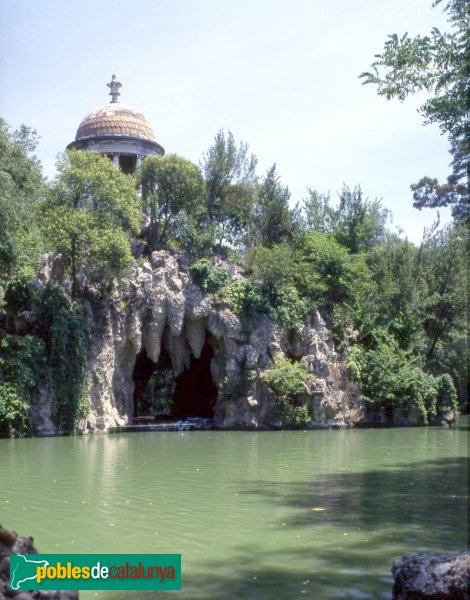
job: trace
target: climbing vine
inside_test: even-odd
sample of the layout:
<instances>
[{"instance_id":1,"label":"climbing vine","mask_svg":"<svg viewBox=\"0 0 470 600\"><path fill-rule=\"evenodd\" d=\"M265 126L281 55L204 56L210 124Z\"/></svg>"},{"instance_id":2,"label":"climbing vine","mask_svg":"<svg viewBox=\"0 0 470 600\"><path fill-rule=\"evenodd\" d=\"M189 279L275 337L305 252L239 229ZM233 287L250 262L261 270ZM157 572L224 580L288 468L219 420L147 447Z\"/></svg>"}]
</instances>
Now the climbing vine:
<instances>
[{"instance_id":1,"label":"climbing vine","mask_svg":"<svg viewBox=\"0 0 470 600\"><path fill-rule=\"evenodd\" d=\"M47 384L47 354L44 341L36 336L29 335L23 336L7 335L1 340L0 347L0 437L23 436L33 433L33 425L32 410L38 401L40 388Z\"/></svg>"},{"instance_id":2,"label":"climbing vine","mask_svg":"<svg viewBox=\"0 0 470 600\"><path fill-rule=\"evenodd\" d=\"M86 416L88 409L88 402L86 394L86 384L88 345L88 333L87 324L82 307L74 303L70 303L68 307L61 308L54 318L51 329L50 350L50 357L52 386L54 393L53 417L58 427L66 431L74 431L80 419Z\"/></svg>"},{"instance_id":3,"label":"climbing vine","mask_svg":"<svg viewBox=\"0 0 470 600\"><path fill-rule=\"evenodd\" d=\"M34 433L35 419L33 414L42 388L52 393L52 416L58 428L66 432L75 432L79 420L87 414L86 381L88 350L88 334L87 323L82 306L69 298L62 287L49 285L41 291L17 277L8 287L5 302L7 310L12 317L28 309L35 317L31 332L26 335L4 335L0 345L0 437L26 435Z\"/></svg>"}]
</instances>

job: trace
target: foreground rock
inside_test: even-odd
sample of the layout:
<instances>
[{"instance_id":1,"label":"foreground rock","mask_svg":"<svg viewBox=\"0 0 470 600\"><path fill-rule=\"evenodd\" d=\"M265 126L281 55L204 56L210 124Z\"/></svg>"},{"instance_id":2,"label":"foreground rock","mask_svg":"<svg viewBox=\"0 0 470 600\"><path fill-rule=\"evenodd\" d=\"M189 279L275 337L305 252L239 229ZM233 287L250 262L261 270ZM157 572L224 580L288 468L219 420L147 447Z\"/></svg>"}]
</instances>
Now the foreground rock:
<instances>
[{"instance_id":1,"label":"foreground rock","mask_svg":"<svg viewBox=\"0 0 470 600\"><path fill-rule=\"evenodd\" d=\"M9 589L10 571L10 554L37 554L38 552L33 545L33 537L18 537L16 533L4 528L0 524L0 600L11 598L15 598L15 600L78 600L79 596L78 591L13 591Z\"/></svg>"},{"instance_id":2,"label":"foreground rock","mask_svg":"<svg viewBox=\"0 0 470 600\"><path fill-rule=\"evenodd\" d=\"M393 592L393 600L470 600L470 553L441 553L419 554L412 553L404 555L401 559L394 561L392 571L395 581Z\"/></svg>"}]
</instances>

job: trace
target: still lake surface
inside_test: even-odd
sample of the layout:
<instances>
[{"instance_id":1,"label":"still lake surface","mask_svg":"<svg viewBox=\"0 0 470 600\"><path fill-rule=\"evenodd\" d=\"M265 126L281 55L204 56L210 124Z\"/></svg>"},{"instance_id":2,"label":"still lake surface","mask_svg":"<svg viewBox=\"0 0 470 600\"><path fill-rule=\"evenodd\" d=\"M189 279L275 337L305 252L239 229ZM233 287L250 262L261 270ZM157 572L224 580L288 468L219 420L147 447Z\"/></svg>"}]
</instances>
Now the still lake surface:
<instances>
[{"instance_id":1,"label":"still lake surface","mask_svg":"<svg viewBox=\"0 0 470 600\"><path fill-rule=\"evenodd\" d=\"M391 561L409 551L462 551L467 543L468 472L467 419L462 419L458 429L424 428L265 432L164 432L39 439L0 440L0 524L34 538L38 550L45 553L182 553L183 585L182 592L80 592L81 600L160 599L223 600L248 599L267 600L311 597L317 599L390 599L392 586Z\"/></svg>"}]
</instances>

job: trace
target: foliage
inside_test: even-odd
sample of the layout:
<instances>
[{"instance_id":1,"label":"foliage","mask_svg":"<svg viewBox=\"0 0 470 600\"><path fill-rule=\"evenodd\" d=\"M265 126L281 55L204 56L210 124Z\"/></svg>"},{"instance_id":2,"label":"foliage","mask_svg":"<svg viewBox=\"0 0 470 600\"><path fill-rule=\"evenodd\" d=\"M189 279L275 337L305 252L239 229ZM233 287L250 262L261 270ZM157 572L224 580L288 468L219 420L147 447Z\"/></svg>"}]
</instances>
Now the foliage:
<instances>
[{"instance_id":1,"label":"foliage","mask_svg":"<svg viewBox=\"0 0 470 600\"><path fill-rule=\"evenodd\" d=\"M10 383L0 381L0 437L19 437L27 434L31 432L30 406L18 395L16 388Z\"/></svg>"},{"instance_id":2,"label":"foliage","mask_svg":"<svg viewBox=\"0 0 470 600\"><path fill-rule=\"evenodd\" d=\"M375 246L369 254L367 260L376 287L371 300L367 305L367 312L363 314L362 327L362 333L363 337L378 327L386 328L397 340L401 348L409 348L415 336L422 326L420 310L420 296L418 250L413 244L395 234L390 234L386 240Z\"/></svg>"},{"instance_id":3,"label":"foliage","mask_svg":"<svg viewBox=\"0 0 470 600\"><path fill-rule=\"evenodd\" d=\"M311 232L332 234L338 242L349 250L353 254L366 252L386 238L386 224L389 217L389 211L381 207L380 201L364 199L361 187L357 186L352 190L345 184L339 196L338 208L334 208L330 203L330 197L308 188L309 195L303 202L303 224L304 230Z\"/></svg>"},{"instance_id":4,"label":"foliage","mask_svg":"<svg viewBox=\"0 0 470 600\"><path fill-rule=\"evenodd\" d=\"M176 383L172 369L162 369L156 371L150 378L146 387L142 395L142 405L141 410L145 411L149 411L153 414L157 414L172 405L176 388Z\"/></svg>"},{"instance_id":5,"label":"foliage","mask_svg":"<svg viewBox=\"0 0 470 600\"><path fill-rule=\"evenodd\" d=\"M88 338L87 323L82 307L70 299L60 286L47 285L40 295L30 284L28 289L24 280L12 280L7 306L8 311L31 309L37 314L37 324L34 330L35 335L6 335L0 342L0 380L10 386L4 396L13 399L12 391L30 411L37 405L40 389L49 389L53 396L53 416L59 429L69 432L74 431L80 418L86 415L88 406L85 394L88 351ZM28 421L28 429L21 433L32 432L33 420L31 417ZM20 430L15 429L15 436Z\"/></svg>"},{"instance_id":6,"label":"foliage","mask_svg":"<svg viewBox=\"0 0 470 600\"><path fill-rule=\"evenodd\" d=\"M294 251L286 245L269 248L259 247L254 250L250 259L250 264L254 278L260 281L262 292L271 308L271 318L282 328L299 329L307 311L307 303L301 296L294 284L294 273L296 268Z\"/></svg>"},{"instance_id":7,"label":"foliage","mask_svg":"<svg viewBox=\"0 0 470 600\"><path fill-rule=\"evenodd\" d=\"M215 137L214 143L204 156L202 167L206 184L207 195L206 200L206 208L209 225L213 228L215 238L219 245L226 243L233 245L238 244L252 216L256 178L255 172L257 161L255 155L248 155L248 144L242 143L237 147L233 134L229 131L226 135L221 129Z\"/></svg>"},{"instance_id":8,"label":"foliage","mask_svg":"<svg viewBox=\"0 0 470 600\"><path fill-rule=\"evenodd\" d=\"M135 236L146 237L149 251L162 246L184 251L194 261L190 269L193 281L218 302L226 302L249 331L264 313L283 330L299 330L309 312L321 310L342 351L352 346L348 367L368 400L387 411L418 406L425 423L441 406L455 408L455 384L464 401L468 382L465 358L468 354L466 308L467 231L457 226L428 229L419 248L387 230L388 213L377 200L369 201L358 187L344 187L335 207L327 196L310 189L302 210L289 208L290 191L281 181L274 165L259 182L255 174L256 160L244 143L237 145L232 134L219 131L200 168L179 156L147 157L136 178L143 195L136 194L136 180L117 171L106 157L84 152L70 152L61 159L57 176L46 193L38 163L31 155L36 135L25 128L12 135L2 121L0 125L0 185L0 277L2 309L0 360L0 428L5 435L26 434L34 430L34 416L40 388L50 390L57 427L72 432L86 413L88 334L84 307L77 301L79 276L86 273L88 280L104 292L113 278L122 276L132 261L131 244ZM307 393L311 376L299 364L278 355L263 380L277 396L283 418L298 425L309 421ZM60 253L73 283L72 298L59 286L32 287L30 280L40 252L45 249ZM174 393L174 378L171 369L158 369L137 401L148 411L165 410ZM451 111L445 125L450 132L457 172L463 174L469 162L459 132L459 116ZM22 311L30 311L35 320L32 335L14 336L4 333ZM245 277L231 282L229 270L214 264L215 252L245 268ZM259 374L248 369L245 374L247 395ZM434 182L427 182L423 203L430 205ZM444 194L458 193L456 179ZM459 2L453 0L447 5L453 11ZM401 52L399 41L389 52ZM240 387L226 392L240 394ZM417 47L424 52L427 41Z\"/></svg>"},{"instance_id":9,"label":"foliage","mask_svg":"<svg viewBox=\"0 0 470 600\"><path fill-rule=\"evenodd\" d=\"M266 289L273 290L278 287L292 284L294 280L294 273L295 269L294 265L296 257L292 248L286 244L282 245L276 245L270 248L259 246L253 249L248 258L248 266L252 273L255 279L261 281Z\"/></svg>"},{"instance_id":10,"label":"foliage","mask_svg":"<svg viewBox=\"0 0 470 600\"><path fill-rule=\"evenodd\" d=\"M261 286L257 283L246 279L241 279L231 282L219 291L218 298L227 301L233 313L246 321L250 321L260 314L269 312L270 308L266 298L262 292Z\"/></svg>"},{"instance_id":11,"label":"foliage","mask_svg":"<svg viewBox=\"0 0 470 600\"><path fill-rule=\"evenodd\" d=\"M31 286L29 279L23 275L23 276L18 275L11 278L8 282L6 286L4 298L6 309L15 314L32 309L33 300L37 298L37 290Z\"/></svg>"},{"instance_id":12,"label":"foliage","mask_svg":"<svg viewBox=\"0 0 470 600\"><path fill-rule=\"evenodd\" d=\"M287 359L279 352L274 358L273 365L262 377L263 380L275 395L281 414L282 420L287 419L298 425L310 423L311 419L308 412L308 408L305 404L304 398L308 391L308 385L314 378L300 363Z\"/></svg>"},{"instance_id":13,"label":"foliage","mask_svg":"<svg viewBox=\"0 0 470 600\"><path fill-rule=\"evenodd\" d=\"M299 244L298 257L295 274L295 280L302 294L309 299L311 306L332 310L335 305L342 304L354 305L361 288L367 278L362 259L351 256L347 249L339 243L329 234L313 233L305 235Z\"/></svg>"},{"instance_id":14,"label":"foliage","mask_svg":"<svg viewBox=\"0 0 470 600\"><path fill-rule=\"evenodd\" d=\"M70 151L64 155L57 165L58 173L42 206L41 221L44 234L55 251L61 253L71 271L72 283L72 296L76 298L78 290L78 274L81 267L85 267L89 272L92 280L106 286L112 277L122 275L131 264L130 237L138 232L140 219L133 179L115 169L107 157L92 152Z\"/></svg>"},{"instance_id":15,"label":"foliage","mask_svg":"<svg viewBox=\"0 0 470 600\"><path fill-rule=\"evenodd\" d=\"M426 355L427 362L432 360L437 344L447 336L454 328L467 306L467 279L466 233L464 229L447 227L440 230L433 228L426 232L418 254L420 276L423 290L420 305L421 317L424 331L428 339Z\"/></svg>"},{"instance_id":16,"label":"foliage","mask_svg":"<svg viewBox=\"0 0 470 600\"><path fill-rule=\"evenodd\" d=\"M304 229L310 232L331 233L333 229L333 224L336 219L335 214L335 210L330 204L330 194L322 194L311 188L307 188L308 196L303 201Z\"/></svg>"},{"instance_id":17,"label":"foliage","mask_svg":"<svg viewBox=\"0 0 470 600\"><path fill-rule=\"evenodd\" d=\"M289 208L290 191L281 184L279 176L276 171L275 163L267 172L261 183L257 187L255 201L253 211L253 220L249 230L251 231L250 240L251 244L258 244L262 246L270 248L291 237L294 229L293 217L292 212Z\"/></svg>"},{"instance_id":18,"label":"foliage","mask_svg":"<svg viewBox=\"0 0 470 600\"><path fill-rule=\"evenodd\" d=\"M436 406L439 396L445 391L449 393L454 410L456 396L455 387L448 377L436 377L424 371L422 367L422 361L411 353L400 348L396 340L384 331L377 330L373 344L369 347L357 345L352 348L348 360L348 367L353 378L360 384L364 399L372 403L381 404L391 416L394 406L398 406L406 410L413 404L419 409L424 424L428 422L429 417L436 414Z\"/></svg>"},{"instance_id":19,"label":"foliage","mask_svg":"<svg viewBox=\"0 0 470 600\"><path fill-rule=\"evenodd\" d=\"M4 120L0 118L0 280L15 273L32 276L39 257L44 248L43 242L40 236L35 216L35 207L44 194L45 186L39 163L35 157L31 155L36 146L37 136L36 132L24 126L12 133Z\"/></svg>"},{"instance_id":20,"label":"foliage","mask_svg":"<svg viewBox=\"0 0 470 600\"><path fill-rule=\"evenodd\" d=\"M386 230L385 225L389 215L388 211L382 208L378 200L370 201L364 198L360 186L355 187L352 191L345 185L339 197L338 209L333 214L333 223L332 230L337 241L348 249L353 254L369 251L375 245L384 239Z\"/></svg>"},{"instance_id":21,"label":"foliage","mask_svg":"<svg viewBox=\"0 0 470 600\"><path fill-rule=\"evenodd\" d=\"M33 335L21 336L7 335L0 341L0 436L13 436L32 434L33 428L31 409L38 401L40 388L47 382L47 355L44 341Z\"/></svg>"},{"instance_id":22,"label":"foliage","mask_svg":"<svg viewBox=\"0 0 470 600\"><path fill-rule=\"evenodd\" d=\"M406 33L401 37L396 34L390 35L382 53L375 56L376 60L372 63L370 72L362 73L363 83L376 85L378 93L388 99L397 98L402 101L409 95L425 90L430 96L421 107L420 111L424 118L424 124L437 123L443 133L448 134L451 145L453 171L446 184L440 185L436 179L425 177L412 186L415 208L451 205L453 216L460 220L469 220L470 144L470 126L468 118L468 80L470 69L470 30L469 26L470 6L466 0L446 0L443 10L447 15L451 30L445 33L434 27L429 35L411 37ZM434 6L441 4L442 0L435 0Z\"/></svg>"},{"instance_id":23,"label":"foliage","mask_svg":"<svg viewBox=\"0 0 470 600\"><path fill-rule=\"evenodd\" d=\"M190 270L194 283L200 287L204 291L210 293L214 293L221 289L229 281L229 274L228 270L222 267L214 267L209 259L200 259L194 263L190 268Z\"/></svg>"},{"instance_id":24,"label":"foliage","mask_svg":"<svg viewBox=\"0 0 470 600\"><path fill-rule=\"evenodd\" d=\"M271 314L273 320L281 329L286 328L292 330L300 330L307 312L307 302L301 296L295 286L280 286L271 292L268 297L269 302L273 310Z\"/></svg>"},{"instance_id":25,"label":"foliage","mask_svg":"<svg viewBox=\"0 0 470 600\"><path fill-rule=\"evenodd\" d=\"M201 171L198 167L189 161L174 154L170 154L162 157L149 157L143 162L138 178L138 182L142 189L142 208L148 223L146 235L151 252L174 239L184 242L197 230L198 220L202 212L205 186Z\"/></svg>"},{"instance_id":26,"label":"foliage","mask_svg":"<svg viewBox=\"0 0 470 600\"><path fill-rule=\"evenodd\" d=\"M52 386L55 397L53 415L55 422L60 429L69 432L75 431L79 420L86 416L89 407L86 392L86 383L88 348L88 337L87 324L82 308L72 302L67 308L62 307L54 317L50 333L50 361L52 373Z\"/></svg>"}]
</instances>

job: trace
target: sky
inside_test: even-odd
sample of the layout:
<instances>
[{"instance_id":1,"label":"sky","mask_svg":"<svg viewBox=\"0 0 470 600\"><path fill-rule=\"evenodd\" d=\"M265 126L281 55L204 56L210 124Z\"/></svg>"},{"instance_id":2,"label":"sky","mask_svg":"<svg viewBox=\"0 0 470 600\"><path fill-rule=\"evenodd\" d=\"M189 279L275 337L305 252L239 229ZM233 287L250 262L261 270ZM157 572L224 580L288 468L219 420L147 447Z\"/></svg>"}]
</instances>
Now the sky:
<instances>
[{"instance_id":1,"label":"sky","mask_svg":"<svg viewBox=\"0 0 470 600\"><path fill-rule=\"evenodd\" d=\"M308 187L336 198L343 185L361 186L366 198L380 200L393 214L393 227L418 244L424 229L436 219L436 211L413 209L409 185L426 175L444 180L450 171L449 144L436 125L424 127L417 111L425 96L410 97L403 103L379 98L373 85L363 86L358 76L367 70L390 33L427 34L434 25L444 30L448 26L440 8L432 9L430 0L153 0L1 0L0 5L0 114L13 129L23 123L36 129L41 138L36 153L48 178L54 177L56 157L73 140L80 121L91 110L110 101L106 84L114 73L123 84L120 100L142 112L155 130L157 141L166 149L199 164L219 129L231 130L237 141L245 141L257 157L260 176L275 162L283 184L289 186L293 205L306 197ZM441 209L441 224L450 221L448 209Z\"/></svg>"}]
</instances>

